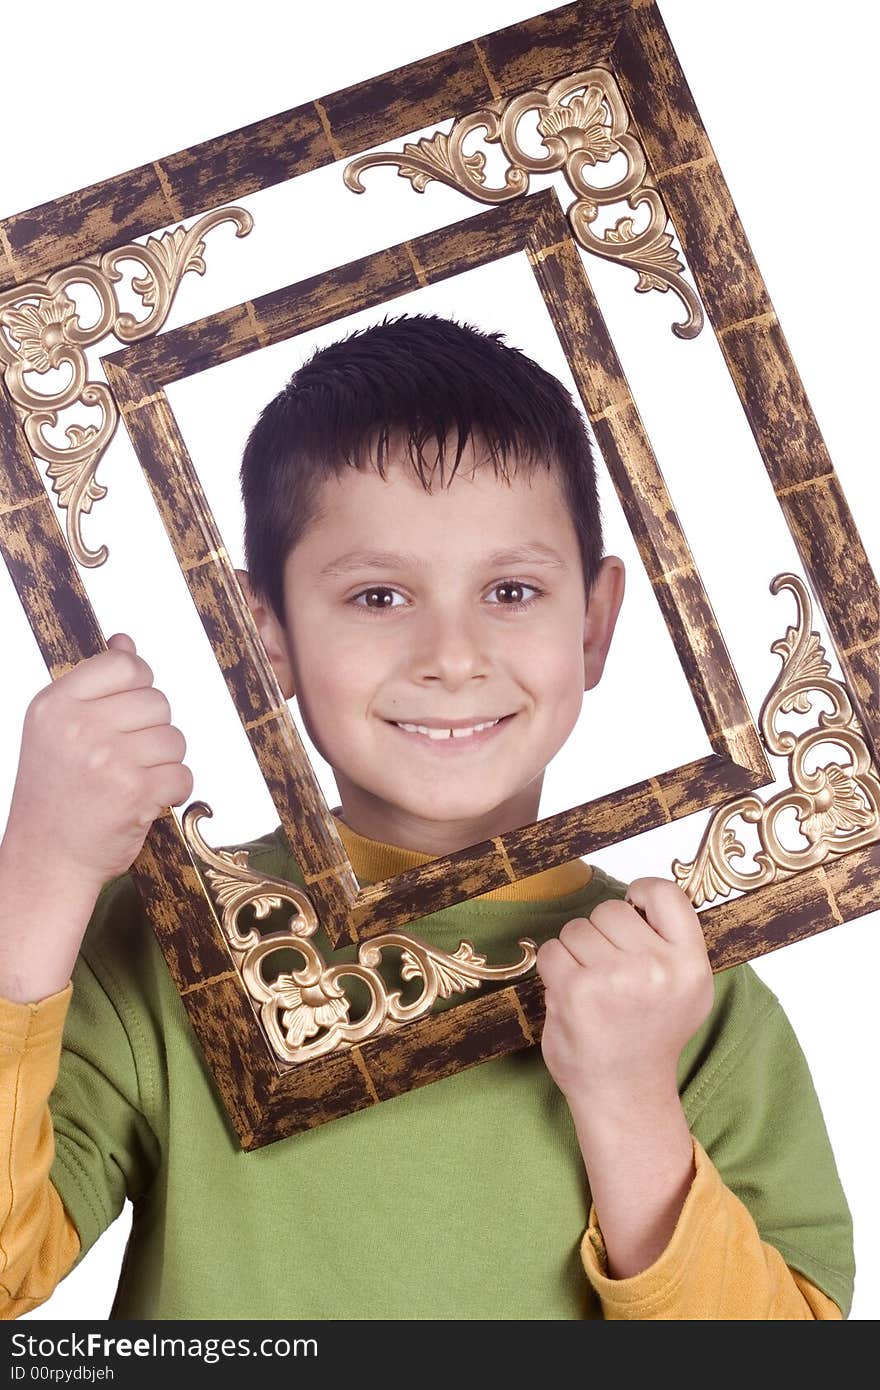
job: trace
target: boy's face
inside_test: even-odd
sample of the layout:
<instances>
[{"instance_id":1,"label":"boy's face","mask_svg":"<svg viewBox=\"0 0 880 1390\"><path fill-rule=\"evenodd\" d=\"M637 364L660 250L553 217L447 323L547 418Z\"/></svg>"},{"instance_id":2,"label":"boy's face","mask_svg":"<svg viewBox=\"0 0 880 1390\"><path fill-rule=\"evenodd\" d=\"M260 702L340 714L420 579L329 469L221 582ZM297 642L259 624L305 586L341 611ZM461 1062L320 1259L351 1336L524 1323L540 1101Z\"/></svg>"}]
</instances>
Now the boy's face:
<instances>
[{"instance_id":1,"label":"boy's face","mask_svg":"<svg viewBox=\"0 0 880 1390\"><path fill-rule=\"evenodd\" d=\"M510 484L497 477L484 451L470 441L452 481L427 493L401 452L391 453L384 481L375 470L350 470L323 482L315 518L285 564L286 629L267 606L249 596L254 616L285 697L296 695L308 735L335 772L345 822L364 836L439 855L536 821L544 769L566 741L581 712L583 694L601 675L623 593L623 564L606 556L587 610L578 539L555 472L511 468ZM402 723L445 729L501 720L492 730L438 739L398 727Z\"/></svg>"}]
</instances>

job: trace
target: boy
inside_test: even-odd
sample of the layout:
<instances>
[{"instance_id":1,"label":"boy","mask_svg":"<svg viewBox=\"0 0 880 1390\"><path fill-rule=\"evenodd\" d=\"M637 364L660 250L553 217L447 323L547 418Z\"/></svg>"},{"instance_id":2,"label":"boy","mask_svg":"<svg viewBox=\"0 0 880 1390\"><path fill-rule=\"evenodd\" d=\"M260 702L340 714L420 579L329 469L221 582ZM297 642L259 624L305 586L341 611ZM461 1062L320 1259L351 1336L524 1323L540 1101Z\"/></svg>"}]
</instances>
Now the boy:
<instances>
[{"instance_id":1,"label":"boy","mask_svg":"<svg viewBox=\"0 0 880 1390\"><path fill-rule=\"evenodd\" d=\"M464 938L490 953L525 933L537 940L548 1009L541 1047L503 1057L247 1155L239 1149L126 871L160 809L186 801L192 790L183 737L129 637L116 634L110 648L39 693L28 712L9 823L0 853L0 1022L10 1043L2 1061L4 1316L11 1319L42 1301L131 1198L134 1222L111 1318L843 1318L849 1313L853 1279L850 1218L806 1063L778 1001L747 965L712 977L697 916L676 885L656 878L623 885L578 860L428 916L412 931L450 951ZM264 411L249 438L242 466L248 572L238 574L286 698L296 695L311 738L334 769L341 802L335 819L362 884L537 819L543 769L565 741L603 668L623 594L623 563L603 554L594 467L584 424L565 388L516 349L460 324L418 316L381 324L318 352ZM259 870L303 883L280 828L246 847ZM33 850L51 841L51 864Z\"/></svg>"}]
</instances>

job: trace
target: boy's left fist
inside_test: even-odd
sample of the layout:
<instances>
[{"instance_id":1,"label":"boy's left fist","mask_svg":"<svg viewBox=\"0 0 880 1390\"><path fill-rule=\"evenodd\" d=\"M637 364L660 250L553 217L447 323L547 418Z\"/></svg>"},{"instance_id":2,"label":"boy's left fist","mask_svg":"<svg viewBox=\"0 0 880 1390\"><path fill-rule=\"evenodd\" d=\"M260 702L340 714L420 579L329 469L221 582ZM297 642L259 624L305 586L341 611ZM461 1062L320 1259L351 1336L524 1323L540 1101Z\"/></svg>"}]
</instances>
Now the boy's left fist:
<instances>
[{"instance_id":1,"label":"boy's left fist","mask_svg":"<svg viewBox=\"0 0 880 1390\"><path fill-rule=\"evenodd\" d=\"M541 1042L544 1061L567 1100L621 1096L624 1087L630 1095L647 1094L675 1083L680 1052L710 1012L714 998L713 977L698 916L684 892L673 881L647 876L630 884L626 899L601 902L588 918L575 918L565 924L559 935L540 946L536 965L546 991L546 1018Z\"/></svg>"}]
</instances>

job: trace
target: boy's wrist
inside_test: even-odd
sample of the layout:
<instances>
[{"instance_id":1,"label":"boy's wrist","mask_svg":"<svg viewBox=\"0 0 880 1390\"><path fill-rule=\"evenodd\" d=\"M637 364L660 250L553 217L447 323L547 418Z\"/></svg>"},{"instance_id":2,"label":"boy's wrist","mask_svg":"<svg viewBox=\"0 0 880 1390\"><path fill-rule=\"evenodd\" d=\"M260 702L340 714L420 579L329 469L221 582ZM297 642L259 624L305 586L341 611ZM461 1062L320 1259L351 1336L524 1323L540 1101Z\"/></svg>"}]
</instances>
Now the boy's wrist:
<instances>
[{"instance_id":1,"label":"boy's wrist","mask_svg":"<svg viewBox=\"0 0 880 1390\"><path fill-rule=\"evenodd\" d=\"M666 1083L647 1089L577 1097L569 1103L606 1252L609 1276L616 1279L631 1277L652 1265L668 1244L695 1174L692 1137L676 1086Z\"/></svg>"},{"instance_id":2,"label":"boy's wrist","mask_svg":"<svg viewBox=\"0 0 880 1390\"><path fill-rule=\"evenodd\" d=\"M579 1133L589 1134L593 1131L631 1133L635 1129L643 1129L667 1117L678 1117L683 1114L675 1071L661 1070L653 1074L646 1074L630 1080L618 1079L612 1082L604 1080L565 1095Z\"/></svg>"},{"instance_id":3,"label":"boy's wrist","mask_svg":"<svg viewBox=\"0 0 880 1390\"><path fill-rule=\"evenodd\" d=\"M64 989L70 979L82 939L102 885L88 874L83 874L53 860L51 845L43 847L39 860L29 845L17 839L14 830L0 842L0 997L15 1003L37 1003Z\"/></svg>"},{"instance_id":4,"label":"boy's wrist","mask_svg":"<svg viewBox=\"0 0 880 1390\"><path fill-rule=\"evenodd\" d=\"M105 880L84 865L66 862L59 854L58 847L50 836L42 837L10 820L0 843L0 875L7 884L14 881L43 896L53 895L60 891L72 894L76 901L95 900Z\"/></svg>"},{"instance_id":5,"label":"boy's wrist","mask_svg":"<svg viewBox=\"0 0 880 1390\"><path fill-rule=\"evenodd\" d=\"M660 1079L652 1086L621 1086L616 1089L595 1089L567 1099L584 1162L592 1181L608 1176L612 1181L619 1164L635 1163L636 1167L650 1167L655 1156L678 1149L683 1156L691 1141L689 1125L682 1106L675 1077Z\"/></svg>"}]
</instances>

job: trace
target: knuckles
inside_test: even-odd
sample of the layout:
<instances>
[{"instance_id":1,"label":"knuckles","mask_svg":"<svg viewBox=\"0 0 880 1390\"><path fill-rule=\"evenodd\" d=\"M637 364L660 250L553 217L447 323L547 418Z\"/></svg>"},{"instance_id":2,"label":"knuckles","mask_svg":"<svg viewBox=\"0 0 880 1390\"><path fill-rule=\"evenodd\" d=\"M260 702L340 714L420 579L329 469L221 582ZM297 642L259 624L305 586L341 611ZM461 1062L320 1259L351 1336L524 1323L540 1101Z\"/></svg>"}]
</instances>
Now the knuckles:
<instances>
[{"instance_id":1,"label":"knuckles","mask_svg":"<svg viewBox=\"0 0 880 1390\"><path fill-rule=\"evenodd\" d=\"M170 724L172 716L170 702L163 692L158 690L153 687L153 699L157 706L157 710L161 710L161 717L156 718L156 724Z\"/></svg>"},{"instance_id":2,"label":"knuckles","mask_svg":"<svg viewBox=\"0 0 880 1390\"><path fill-rule=\"evenodd\" d=\"M632 909L627 903L614 899L609 899L600 903L592 909L590 921L598 924L600 921L609 925L613 923L626 924Z\"/></svg>"},{"instance_id":3,"label":"knuckles","mask_svg":"<svg viewBox=\"0 0 880 1390\"><path fill-rule=\"evenodd\" d=\"M589 934L591 927L589 920L584 918L575 918L566 922L559 933L558 939L567 945L583 939Z\"/></svg>"},{"instance_id":4,"label":"knuckles","mask_svg":"<svg viewBox=\"0 0 880 1390\"><path fill-rule=\"evenodd\" d=\"M558 944L556 938L550 938L539 946L536 956L536 966L541 975L548 967L552 968L553 961L556 957L556 951Z\"/></svg>"},{"instance_id":5,"label":"knuckles","mask_svg":"<svg viewBox=\"0 0 880 1390\"><path fill-rule=\"evenodd\" d=\"M113 663L120 673L120 677L128 686L132 687L146 683L152 685L154 678L153 670L146 661L135 653L114 649L100 654L101 658Z\"/></svg>"},{"instance_id":6,"label":"knuckles","mask_svg":"<svg viewBox=\"0 0 880 1390\"><path fill-rule=\"evenodd\" d=\"M85 753L85 769L91 773L102 772L112 761L112 750L107 743L97 743L88 748Z\"/></svg>"},{"instance_id":7,"label":"knuckles","mask_svg":"<svg viewBox=\"0 0 880 1390\"><path fill-rule=\"evenodd\" d=\"M55 715L55 709L58 699L58 693L52 685L39 690L27 706L25 719L26 723L35 728L41 728L52 723Z\"/></svg>"},{"instance_id":8,"label":"knuckles","mask_svg":"<svg viewBox=\"0 0 880 1390\"><path fill-rule=\"evenodd\" d=\"M649 912L654 908L659 912L685 908L694 913L692 902L682 888L674 880L653 876L646 876L632 881L629 886L628 896Z\"/></svg>"}]
</instances>

